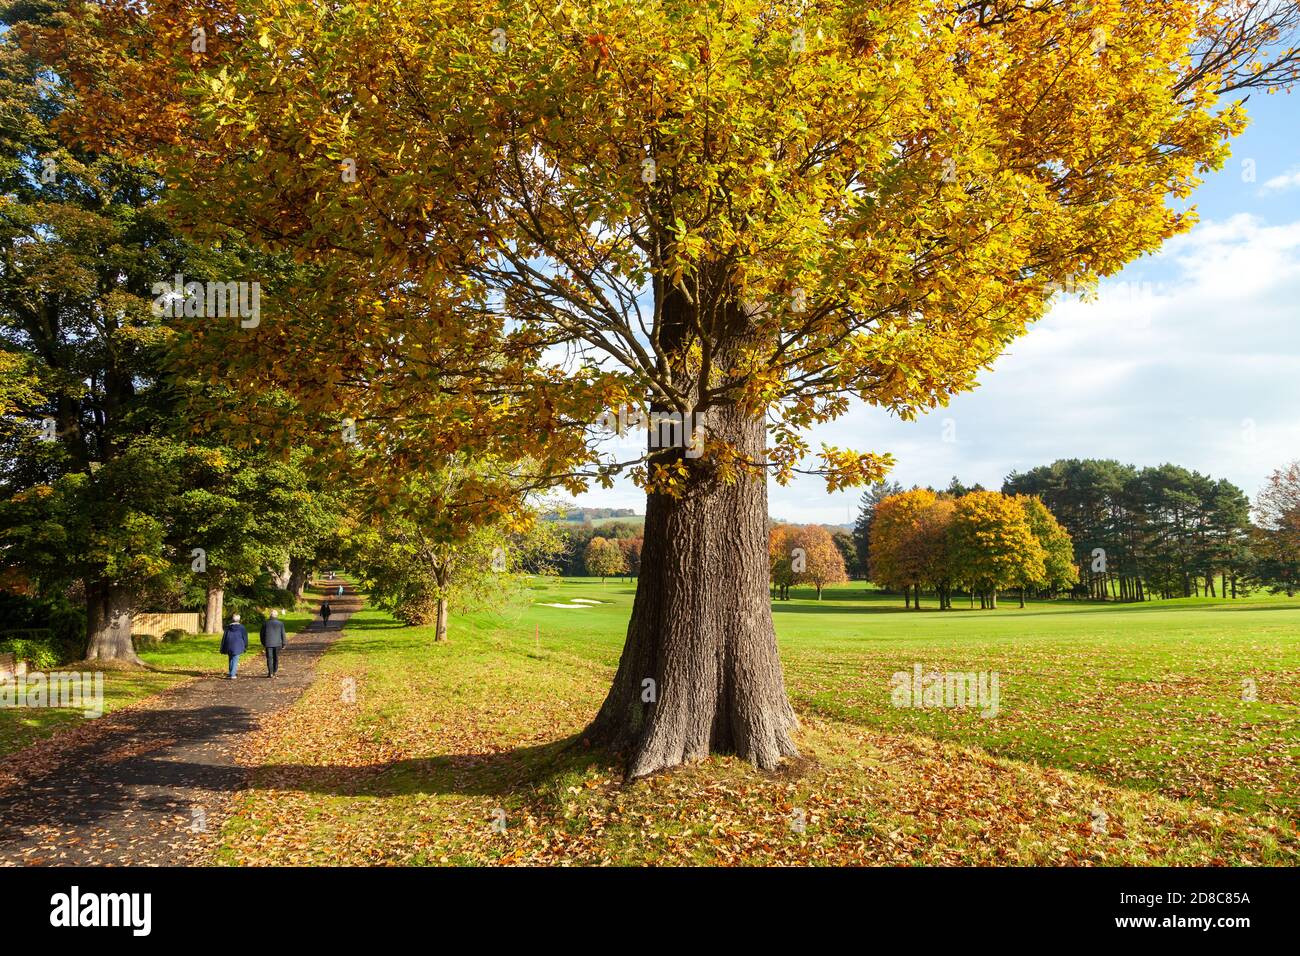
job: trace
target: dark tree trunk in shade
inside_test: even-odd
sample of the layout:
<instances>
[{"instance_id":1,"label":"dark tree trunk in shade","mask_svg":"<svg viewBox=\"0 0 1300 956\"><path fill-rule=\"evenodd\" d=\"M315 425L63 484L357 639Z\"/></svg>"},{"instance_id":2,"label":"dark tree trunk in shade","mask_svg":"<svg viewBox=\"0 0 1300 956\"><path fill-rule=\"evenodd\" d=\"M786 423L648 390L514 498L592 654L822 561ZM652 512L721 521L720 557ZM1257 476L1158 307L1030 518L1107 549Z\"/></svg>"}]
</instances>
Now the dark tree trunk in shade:
<instances>
[{"instance_id":1,"label":"dark tree trunk in shade","mask_svg":"<svg viewBox=\"0 0 1300 956\"><path fill-rule=\"evenodd\" d=\"M311 576L311 570L304 559L295 556L290 558L289 565L289 578L287 589L292 593L296 600L301 600Z\"/></svg>"}]
</instances>

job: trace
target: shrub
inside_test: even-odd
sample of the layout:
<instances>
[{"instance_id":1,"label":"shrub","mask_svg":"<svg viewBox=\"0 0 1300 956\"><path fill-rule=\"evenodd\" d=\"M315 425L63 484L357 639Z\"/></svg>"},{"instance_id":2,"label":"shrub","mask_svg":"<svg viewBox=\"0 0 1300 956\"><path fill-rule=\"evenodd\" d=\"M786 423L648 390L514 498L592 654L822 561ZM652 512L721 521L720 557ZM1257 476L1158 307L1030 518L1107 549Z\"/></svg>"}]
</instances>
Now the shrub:
<instances>
[{"instance_id":1,"label":"shrub","mask_svg":"<svg viewBox=\"0 0 1300 956\"><path fill-rule=\"evenodd\" d=\"M419 626L431 624L436 621L437 605L437 598L432 591L426 590L407 597L398 603L394 610L394 615L408 625Z\"/></svg>"},{"instance_id":2,"label":"shrub","mask_svg":"<svg viewBox=\"0 0 1300 956\"><path fill-rule=\"evenodd\" d=\"M43 639L0 634L0 654L12 653L19 660L26 661L30 670L47 670L59 666L62 662L52 646L48 637Z\"/></svg>"}]
</instances>

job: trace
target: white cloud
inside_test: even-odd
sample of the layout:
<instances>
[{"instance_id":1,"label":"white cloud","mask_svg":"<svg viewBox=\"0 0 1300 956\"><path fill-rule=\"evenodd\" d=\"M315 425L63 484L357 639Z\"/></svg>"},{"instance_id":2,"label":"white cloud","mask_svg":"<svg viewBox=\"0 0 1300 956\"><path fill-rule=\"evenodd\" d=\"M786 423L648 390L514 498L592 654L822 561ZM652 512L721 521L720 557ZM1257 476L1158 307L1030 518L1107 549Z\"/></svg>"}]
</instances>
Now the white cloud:
<instances>
[{"instance_id":1,"label":"white cloud","mask_svg":"<svg viewBox=\"0 0 1300 956\"><path fill-rule=\"evenodd\" d=\"M1262 185L1259 191L1260 195L1266 195L1272 193L1300 187L1300 166L1297 166L1280 175L1271 178Z\"/></svg>"}]
</instances>

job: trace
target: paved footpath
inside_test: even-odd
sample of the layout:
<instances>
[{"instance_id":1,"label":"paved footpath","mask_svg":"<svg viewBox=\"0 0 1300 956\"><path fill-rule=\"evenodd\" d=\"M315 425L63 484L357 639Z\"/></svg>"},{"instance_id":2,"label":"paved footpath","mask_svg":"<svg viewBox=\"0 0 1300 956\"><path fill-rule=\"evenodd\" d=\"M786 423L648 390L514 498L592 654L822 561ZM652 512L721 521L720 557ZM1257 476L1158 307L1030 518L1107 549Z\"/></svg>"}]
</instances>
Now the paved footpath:
<instances>
[{"instance_id":1,"label":"paved footpath","mask_svg":"<svg viewBox=\"0 0 1300 956\"><path fill-rule=\"evenodd\" d=\"M250 650L241 660L239 679L226 681L223 670L163 693L143 704L92 721L65 736L37 744L14 757L7 786L0 790L0 865L175 865L207 862L202 857L235 796L246 787L249 768L239 766L237 756L245 737L294 703L312 681L319 656L340 636L343 622L363 604L350 585L335 578L333 583L346 585L343 598L329 597L333 613L326 631L317 616L308 630L289 636L276 680L268 679L257 635L250 635Z\"/></svg>"}]
</instances>

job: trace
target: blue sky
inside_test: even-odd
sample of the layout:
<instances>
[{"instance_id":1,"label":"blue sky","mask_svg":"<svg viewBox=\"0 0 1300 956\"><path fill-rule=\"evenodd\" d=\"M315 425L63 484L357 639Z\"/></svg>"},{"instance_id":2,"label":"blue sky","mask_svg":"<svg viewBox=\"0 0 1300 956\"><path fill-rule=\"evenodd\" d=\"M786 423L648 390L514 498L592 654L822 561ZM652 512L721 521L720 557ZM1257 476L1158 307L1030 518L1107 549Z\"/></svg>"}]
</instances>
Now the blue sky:
<instances>
[{"instance_id":1,"label":"blue sky","mask_svg":"<svg viewBox=\"0 0 1300 956\"><path fill-rule=\"evenodd\" d=\"M1222 171L1209 176L1193 198L1200 224L1103 284L1097 302L1062 301L981 376L979 388L912 422L902 422L877 409L857 405L847 416L813 430L811 442L893 453L898 463L891 477L905 484L945 486L953 475L996 489L1008 473L1067 457L1113 458L1141 466L1171 462L1234 481L1253 498L1271 470L1300 457L1300 151L1300 95L1253 95L1247 105L1252 124L1233 144L1233 155ZM787 521L840 523L852 520L859 491L828 495L820 478L802 477L784 487L769 483L770 515ZM581 505L644 509L644 495L626 480L612 489L579 496Z\"/></svg>"}]
</instances>

